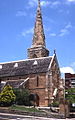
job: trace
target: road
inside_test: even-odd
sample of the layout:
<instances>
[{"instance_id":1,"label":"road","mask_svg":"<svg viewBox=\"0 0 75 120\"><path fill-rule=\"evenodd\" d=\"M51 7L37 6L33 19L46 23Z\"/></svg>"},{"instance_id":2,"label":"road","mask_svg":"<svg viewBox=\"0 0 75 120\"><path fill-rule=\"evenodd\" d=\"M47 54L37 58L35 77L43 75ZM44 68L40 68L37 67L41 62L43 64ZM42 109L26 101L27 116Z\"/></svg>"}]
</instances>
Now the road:
<instances>
[{"instance_id":1,"label":"road","mask_svg":"<svg viewBox=\"0 0 75 120\"><path fill-rule=\"evenodd\" d=\"M0 120L75 120L75 118L69 119L62 119L50 118L38 117L32 116L28 116L20 115L12 114L0 113Z\"/></svg>"}]
</instances>

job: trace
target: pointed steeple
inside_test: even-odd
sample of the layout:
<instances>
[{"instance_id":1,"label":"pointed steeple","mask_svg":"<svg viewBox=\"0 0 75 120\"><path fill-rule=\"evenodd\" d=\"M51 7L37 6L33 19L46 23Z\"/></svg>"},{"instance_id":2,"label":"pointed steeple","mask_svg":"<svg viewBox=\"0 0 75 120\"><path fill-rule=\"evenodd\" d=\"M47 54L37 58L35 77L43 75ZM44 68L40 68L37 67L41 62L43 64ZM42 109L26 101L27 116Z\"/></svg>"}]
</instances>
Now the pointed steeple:
<instances>
[{"instance_id":1,"label":"pointed steeple","mask_svg":"<svg viewBox=\"0 0 75 120\"><path fill-rule=\"evenodd\" d=\"M34 30L34 33L32 43L32 47L28 49L28 58L32 59L33 58L45 57L49 56L49 51L46 49L45 38L43 26L42 18L41 9L40 0L38 0L38 5L37 9L36 18Z\"/></svg>"},{"instance_id":2,"label":"pointed steeple","mask_svg":"<svg viewBox=\"0 0 75 120\"><path fill-rule=\"evenodd\" d=\"M40 45L45 47L46 46L45 43L45 38L43 26L42 18L41 9L40 0L38 0L38 4L37 11L35 24L34 31L33 39L32 43L32 47L40 46Z\"/></svg>"}]
</instances>

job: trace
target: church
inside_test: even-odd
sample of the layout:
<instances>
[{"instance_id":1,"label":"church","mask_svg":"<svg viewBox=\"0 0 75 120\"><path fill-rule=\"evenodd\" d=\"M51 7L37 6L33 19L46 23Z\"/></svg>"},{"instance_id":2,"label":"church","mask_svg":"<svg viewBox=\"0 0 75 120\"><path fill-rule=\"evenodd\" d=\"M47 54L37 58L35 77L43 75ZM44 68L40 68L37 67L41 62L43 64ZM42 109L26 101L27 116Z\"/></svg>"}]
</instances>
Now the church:
<instances>
[{"instance_id":1,"label":"church","mask_svg":"<svg viewBox=\"0 0 75 120\"><path fill-rule=\"evenodd\" d=\"M49 51L46 47L46 44L44 31L42 17L41 9L40 0L38 0L38 5L36 14L36 18L35 22L33 38L32 43L32 47L27 50L28 54L28 58L24 60L17 61L4 63L0 63L0 91L5 85L10 84L12 87L17 88L24 88L29 90L31 94L33 94L37 95L37 99L36 104L38 106L48 106L54 99L59 100L60 96L60 89L61 81L60 70L56 54L55 50L53 56L49 56Z\"/></svg>"}]
</instances>

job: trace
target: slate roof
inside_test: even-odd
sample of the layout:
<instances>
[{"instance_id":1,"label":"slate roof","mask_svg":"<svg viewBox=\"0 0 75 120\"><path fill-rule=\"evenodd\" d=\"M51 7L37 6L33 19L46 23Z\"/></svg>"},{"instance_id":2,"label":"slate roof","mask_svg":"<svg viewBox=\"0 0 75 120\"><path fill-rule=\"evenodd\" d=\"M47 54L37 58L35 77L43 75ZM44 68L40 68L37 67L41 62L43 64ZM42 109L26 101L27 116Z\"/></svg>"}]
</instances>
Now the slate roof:
<instances>
[{"instance_id":1,"label":"slate roof","mask_svg":"<svg viewBox=\"0 0 75 120\"><path fill-rule=\"evenodd\" d=\"M4 77L15 76L19 76L31 74L39 73L43 73L48 71L48 68L51 61L52 57L44 57L40 58L30 59L19 61L7 63L1 63L0 66L3 66L1 67L3 68L0 67L0 77ZM14 65L17 63L18 66ZM35 62L36 61L38 62ZM15 66L17 67L14 67Z\"/></svg>"}]
</instances>

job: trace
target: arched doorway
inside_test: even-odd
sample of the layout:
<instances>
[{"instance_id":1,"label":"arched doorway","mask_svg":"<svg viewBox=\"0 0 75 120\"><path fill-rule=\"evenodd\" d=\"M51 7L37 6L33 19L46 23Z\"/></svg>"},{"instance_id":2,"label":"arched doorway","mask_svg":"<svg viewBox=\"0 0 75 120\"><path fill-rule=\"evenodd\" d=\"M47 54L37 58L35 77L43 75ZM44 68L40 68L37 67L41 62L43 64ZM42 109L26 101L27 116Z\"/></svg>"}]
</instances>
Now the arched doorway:
<instances>
[{"instance_id":1,"label":"arched doorway","mask_svg":"<svg viewBox=\"0 0 75 120\"><path fill-rule=\"evenodd\" d=\"M29 101L34 105L39 106L39 96L36 94L30 94L29 97Z\"/></svg>"}]
</instances>

